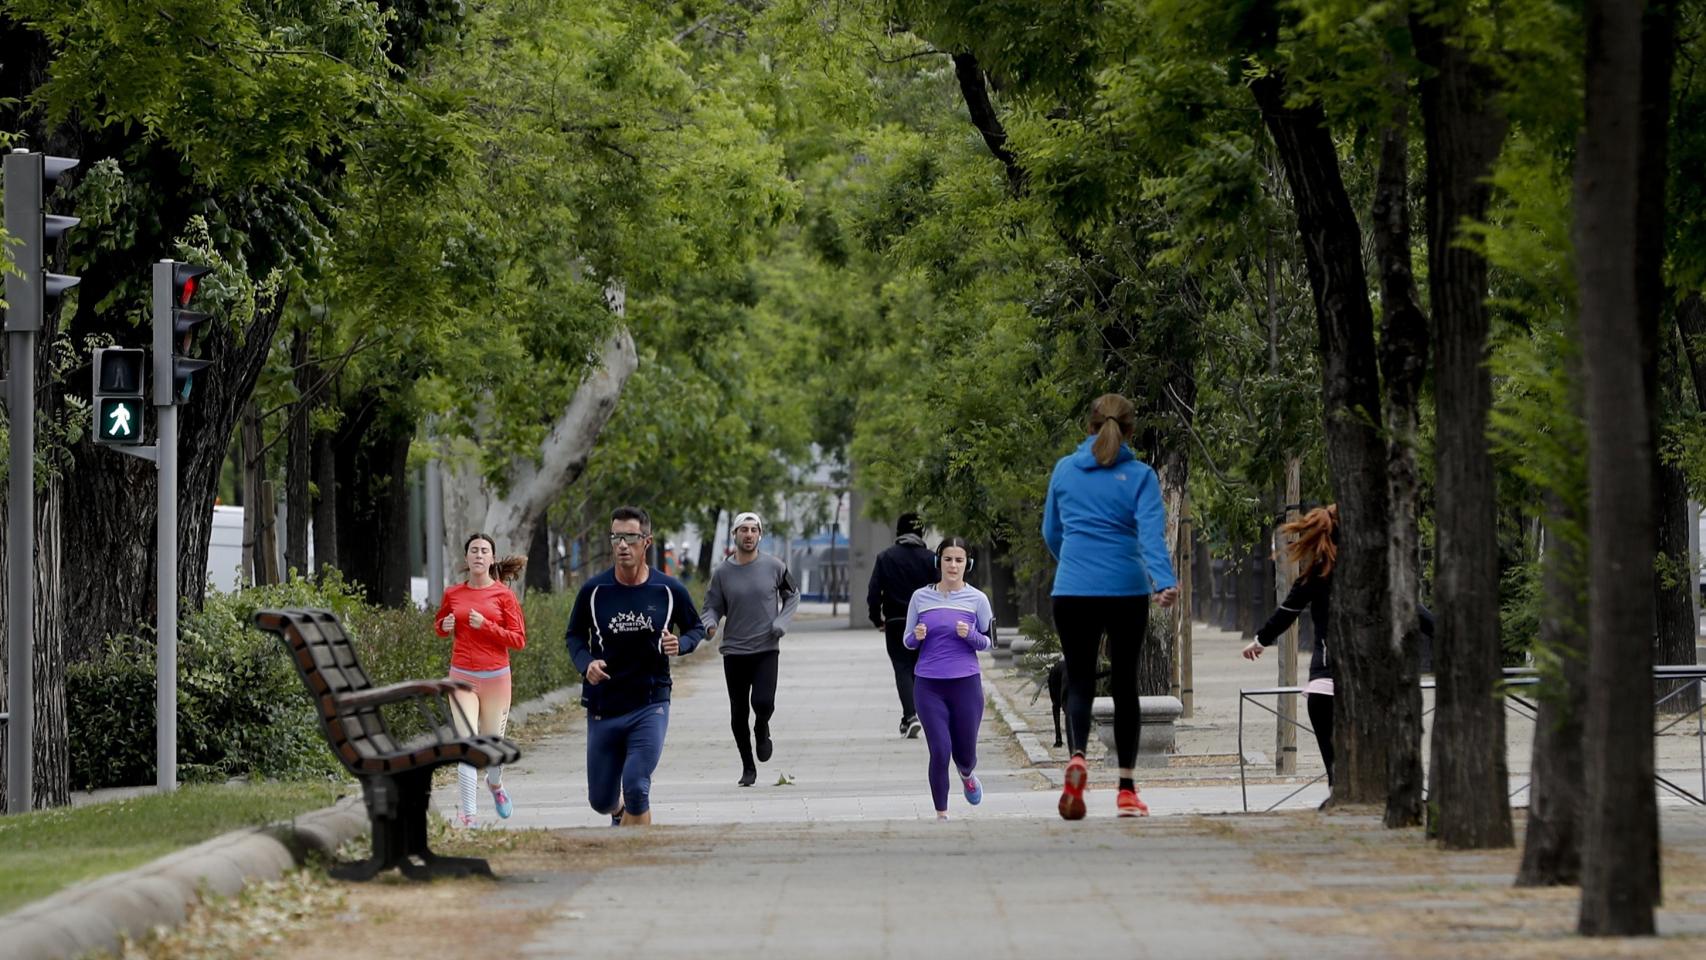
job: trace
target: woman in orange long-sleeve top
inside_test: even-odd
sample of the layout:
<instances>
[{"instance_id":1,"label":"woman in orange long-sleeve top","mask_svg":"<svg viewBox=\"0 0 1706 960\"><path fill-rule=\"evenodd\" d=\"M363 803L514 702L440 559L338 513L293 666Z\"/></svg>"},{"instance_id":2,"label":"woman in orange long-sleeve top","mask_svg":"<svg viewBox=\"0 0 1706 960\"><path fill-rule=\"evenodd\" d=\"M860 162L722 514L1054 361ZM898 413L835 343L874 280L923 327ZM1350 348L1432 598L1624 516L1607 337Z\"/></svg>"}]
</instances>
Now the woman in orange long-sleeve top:
<instances>
[{"instance_id":1,"label":"woman in orange long-sleeve top","mask_svg":"<svg viewBox=\"0 0 1706 960\"><path fill-rule=\"evenodd\" d=\"M521 606L504 581L515 579L527 562L523 555L497 560L493 538L476 532L465 543L466 582L448 587L434 622L439 636L454 637L449 678L466 682L473 688L453 693L458 710L453 711L459 734L504 735L512 696L509 650L525 648L526 628ZM459 825L470 828L477 824L477 770L469 764L459 764ZM487 780L499 818L511 816L512 803L502 783L502 764L495 764L487 769Z\"/></svg>"}]
</instances>

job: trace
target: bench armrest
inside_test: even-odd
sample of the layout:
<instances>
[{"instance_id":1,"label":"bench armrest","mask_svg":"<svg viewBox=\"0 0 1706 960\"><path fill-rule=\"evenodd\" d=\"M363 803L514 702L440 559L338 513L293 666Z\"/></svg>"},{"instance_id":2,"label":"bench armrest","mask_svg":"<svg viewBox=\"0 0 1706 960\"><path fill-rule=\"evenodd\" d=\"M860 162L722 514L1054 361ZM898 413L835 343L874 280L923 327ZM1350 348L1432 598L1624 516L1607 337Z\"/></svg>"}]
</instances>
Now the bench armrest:
<instances>
[{"instance_id":1,"label":"bench armrest","mask_svg":"<svg viewBox=\"0 0 1706 960\"><path fill-rule=\"evenodd\" d=\"M405 681L385 686L338 696L335 702L340 709L359 709L416 698L443 696L455 690L472 689L471 685L464 681L444 679Z\"/></svg>"}]
</instances>

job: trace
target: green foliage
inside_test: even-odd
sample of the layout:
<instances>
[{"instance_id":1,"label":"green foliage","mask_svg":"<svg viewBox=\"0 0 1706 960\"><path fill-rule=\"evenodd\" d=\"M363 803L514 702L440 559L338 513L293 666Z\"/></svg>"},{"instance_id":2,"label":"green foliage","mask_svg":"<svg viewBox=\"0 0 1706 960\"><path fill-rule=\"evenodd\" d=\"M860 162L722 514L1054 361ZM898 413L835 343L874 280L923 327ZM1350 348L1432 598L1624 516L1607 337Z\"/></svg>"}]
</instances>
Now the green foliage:
<instances>
[{"instance_id":1,"label":"green foliage","mask_svg":"<svg viewBox=\"0 0 1706 960\"><path fill-rule=\"evenodd\" d=\"M374 608L330 571L316 583L293 577L288 583L211 596L204 608L182 618L179 634L179 772L185 781L221 781L233 777L292 779L342 776L341 768L327 747L311 702L280 642L251 625L256 610L279 607L325 608L339 615L353 635L361 662L376 685L446 674L450 644L433 632L430 611ZM93 660L70 667L67 682L73 788L82 789L153 782L155 776L154 645L151 637L117 637ZM572 596L546 594L528 597L524 605L531 643L511 656L516 704L578 680L562 641ZM388 708L387 719L400 739L420 732L422 721L413 711Z\"/></svg>"}]
</instances>

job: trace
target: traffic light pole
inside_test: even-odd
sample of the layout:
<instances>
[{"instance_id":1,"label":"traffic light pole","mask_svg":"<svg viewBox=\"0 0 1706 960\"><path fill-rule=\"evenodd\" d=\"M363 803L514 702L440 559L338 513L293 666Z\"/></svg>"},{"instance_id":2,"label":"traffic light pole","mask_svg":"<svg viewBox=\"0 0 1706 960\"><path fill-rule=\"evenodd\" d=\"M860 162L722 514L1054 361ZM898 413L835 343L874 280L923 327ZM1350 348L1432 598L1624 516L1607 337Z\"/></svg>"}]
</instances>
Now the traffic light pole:
<instances>
[{"instance_id":1,"label":"traffic light pole","mask_svg":"<svg viewBox=\"0 0 1706 960\"><path fill-rule=\"evenodd\" d=\"M33 475L35 331L7 331L9 366L7 382L9 427L8 488L6 616L8 653L7 811L12 814L33 810L33 699L34 523Z\"/></svg>"},{"instance_id":2,"label":"traffic light pole","mask_svg":"<svg viewBox=\"0 0 1706 960\"><path fill-rule=\"evenodd\" d=\"M176 771L178 567L177 532L178 444L177 440L178 412L176 405L169 403L156 407L158 456L157 512L157 786L162 793L175 790L177 783Z\"/></svg>"},{"instance_id":3,"label":"traffic light pole","mask_svg":"<svg viewBox=\"0 0 1706 960\"><path fill-rule=\"evenodd\" d=\"M157 468L156 569L156 743L157 789L164 793L177 789L177 748L178 508L178 411L174 399L174 384L169 372L162 383L158 358L152 386L156 425L154 444L111 447L117 452L154 462ZM155 358L165 357L166 370L171 370L175 262L166 259L155 264L151 280Z\"/></svg>"}]
</instances>

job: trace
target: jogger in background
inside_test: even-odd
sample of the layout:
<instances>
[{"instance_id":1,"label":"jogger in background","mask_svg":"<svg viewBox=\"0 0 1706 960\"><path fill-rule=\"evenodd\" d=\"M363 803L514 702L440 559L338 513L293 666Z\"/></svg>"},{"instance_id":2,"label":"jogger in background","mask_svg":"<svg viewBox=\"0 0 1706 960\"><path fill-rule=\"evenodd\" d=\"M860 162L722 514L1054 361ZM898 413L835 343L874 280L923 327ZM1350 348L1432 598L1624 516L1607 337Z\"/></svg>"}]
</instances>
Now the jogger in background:
<instances>
[{"instance_id":1,"label":"jogger in background","mask_svg":"<svg viewBox=\"0 0 1706 960\"><path fill-rule=\"evenodd\" d=\"M770 724L774 713L779 664L779 644L799 603L799 593L783 560L760 552L758 546L763 534L763 521L756 512L743 512L735 517L732 530L736 555L713 569L701 617L708 636L716 636L718 619L727 618L719 641L731 711L731 727L742 764L739 786L751 786L756 782L755 745L757 762L769 762L774 748Z\"/></svg>"},{"instance_id":2,"label":"jogger in background","mask_svg":"<svg viewBox=\"0 0 1706 960\"><path fill-rule=\"evenodd\" d=\"M506 730L512 695L509 650L525 648L526 628L520 604L505 582L517 578L527 563L524 555L496 559L495 542L485 534L475 533L466 540L464 562L469 575L464 583L448 586L434 622L438 635L454 637L449 677L470 684L472 689L452 693L457 708L452 716L461 735L503 735ZM477 826L478 771L470 764L458 764L459 808L456 822L463 827ZM513 804L502 782L503 766L497 763L487 768L487 782L499 818L509 818Z\"/></svg>"}]
</instances>

